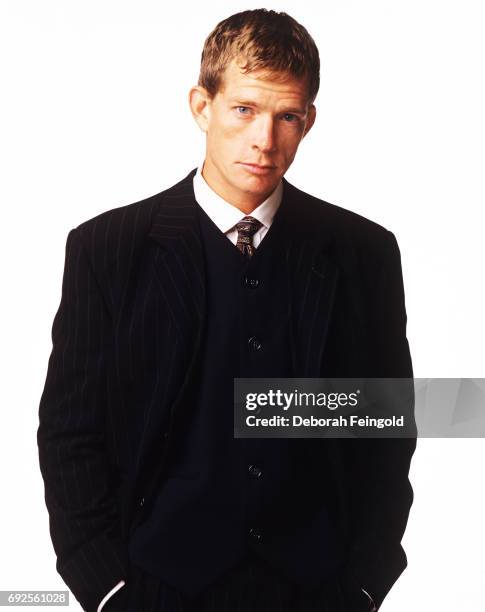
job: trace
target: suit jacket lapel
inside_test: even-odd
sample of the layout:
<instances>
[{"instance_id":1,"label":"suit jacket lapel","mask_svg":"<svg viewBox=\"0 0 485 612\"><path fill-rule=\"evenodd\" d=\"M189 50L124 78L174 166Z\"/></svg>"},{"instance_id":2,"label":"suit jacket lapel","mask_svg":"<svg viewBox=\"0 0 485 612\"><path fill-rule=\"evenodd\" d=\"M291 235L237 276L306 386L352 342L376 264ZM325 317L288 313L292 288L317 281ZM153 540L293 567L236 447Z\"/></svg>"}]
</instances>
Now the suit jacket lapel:
<instances>
[{"instance_id":1,"label":"suit jacket lapel","mask_svg":"<svg viewBox=\"0 0 485 612\"><path fill-rule=\"evenodd\" d=\"M292 350L294 377L321 377L322 357L331 319L336 287L339 275L339 269L332 257L334 241L333 228L328 224L322 223L323 209L315 208L325 205L309 202L308 197L284 179L284 191L281 212L287 235L287 267L291 298L290 315L290 335Z\"/></svg>"},{"instance_id":2,"label":"suit jacket lapel","mask_svg":"<svg viewBox=\"0 0 485 612\"><path fill-rule=\"evenodd\" d=\"M195 169L189 175L165 194L148 236L157 242L161 248L156 253L153 261L159 286L181 338L186 341L191 340L198 331L205 318L206 297L205 292L205 271L202 245L197 216L197 205L194 195L192 181Z\"/></svg>"},{"instance_id":3,"label":"suit jacket lapel","mask_svg":"<svg viewBox=\"0 0 485 612\"><path fill-rule=\"evenodd\" d=\"M172 415L177 413L177 419L168 419L172 427L180 423L185 411L189 411L191 403L184 400L192 390L206 318L206 279L202 244L198 221L197 204L194 196L192 180L195 173L195 169L183 180L165 193L148 235L150 239L156 242L152 263L157 284L172 318L177 337L169 349L172 353L171 360L171 380L183 380L168 405L164 406ZM153 421L146 426L150 436L155 436L158 430L157 422ZM149 442L142 451L144 455L140 457L139 467L146 462L147 452L153 445ZM162 334L161 343L167 343L166 333ZM168 372L162 372L162 377L166 377ZM166 386L170 386L171 381L167 379Z\"/></svg>"}]
</instances>

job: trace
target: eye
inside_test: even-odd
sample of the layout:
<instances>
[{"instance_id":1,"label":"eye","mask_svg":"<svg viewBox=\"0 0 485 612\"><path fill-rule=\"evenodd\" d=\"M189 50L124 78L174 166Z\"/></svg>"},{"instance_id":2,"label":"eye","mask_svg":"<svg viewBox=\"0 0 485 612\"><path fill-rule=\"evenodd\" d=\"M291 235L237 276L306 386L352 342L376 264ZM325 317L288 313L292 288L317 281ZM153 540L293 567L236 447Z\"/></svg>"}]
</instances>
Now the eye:
<instances>
[{"instance_id":1,"label":"eye","mask_svg":"<svg viewBox=\"0 0 485 612\"><path fill-rule=\"evenodd\" d=\"M295 122L298 118L297 116L291 113L285 113L284 116L285 121L288 122Z\"/></svg>"},{"instance_id":2,"label":"eye","mask_svg":"<svg viewBox=\"0 0 485 612\"><path fill-rule=\"evenodd\" d=\"M248 115L250 110L249 107L241 106L237 106L236 108L239 114L246 115Z\"/></svg>"}]
</instances>

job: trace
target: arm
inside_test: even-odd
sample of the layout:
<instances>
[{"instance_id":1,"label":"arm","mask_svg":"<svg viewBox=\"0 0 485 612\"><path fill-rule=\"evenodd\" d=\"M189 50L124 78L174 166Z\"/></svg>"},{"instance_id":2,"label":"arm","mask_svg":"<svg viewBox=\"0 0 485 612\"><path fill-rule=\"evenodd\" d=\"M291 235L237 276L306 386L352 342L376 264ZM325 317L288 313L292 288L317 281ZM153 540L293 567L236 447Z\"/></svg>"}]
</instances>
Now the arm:
<instances>
[{"instance_id":1,"label":"arm","mask_svg":"<svg viewBox=\"0 0 485 612\"><path fill-rule=\"evenodd\" d=\"M348 439L349 462L347 468L352 476L351 506L352 546L348 570L349 580L355 585L368 592L374 600L376 606L380 606L384 598L407 564L406 556L400 542L405 530L413 496L408 474L411 460L416 444L416 438ZM412 378L413 373L406 333L406 317L400 255L395 237L388 231L380 269L377 273L376 289L373 298L373 319L370 323L373 336L371 376L385 378Z\"/></svg>"},{"instance_id":2,"label":"arm","mask_svg":"<svg viewBox=\"0 0 485 612\"><path fill-rule=\"evenodd\" d=\"M53 348L49 360L45 385L39 408L39 425L37 433L40 467L45 487L45 500L49 515L50 532L57 559L57 570L85 611L94 612L105 595L126 573L125 547L120 534L116 492L112 490L105 445L105 413L109 395L107 384L107 369L113 342L112 321L89 260L82 244L78 229L73 229L67 239L61 301L53 322L52 333Z\"/></svg>"}]
</instances>

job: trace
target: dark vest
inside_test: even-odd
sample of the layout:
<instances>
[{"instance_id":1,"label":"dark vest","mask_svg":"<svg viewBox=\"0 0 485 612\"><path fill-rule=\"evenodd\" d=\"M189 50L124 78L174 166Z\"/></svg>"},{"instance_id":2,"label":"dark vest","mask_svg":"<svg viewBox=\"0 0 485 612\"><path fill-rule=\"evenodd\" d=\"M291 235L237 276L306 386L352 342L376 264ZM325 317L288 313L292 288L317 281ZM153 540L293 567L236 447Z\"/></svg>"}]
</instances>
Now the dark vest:
<instances>
[{"instance_id":1,"label":"dark vest","mask_svg":"<svg viewBox=\"0 0 485 612\"><path fill-rule=\"evenodd\" d=\"M130 556L133 562L173 586L189 594L198 592L218 578L251 548L301 585L317 585L338 567L343 548L326 509L325 467L312 465L305 453L308 446L298 439L234 439L234 377L292 377L292 370L288 331L290 295L285 265L285 226L280 207L268 232L249 261L223 234L200 207L198 212L205 255L207 291L207 316L204 340L190 415L182 430L181 441L169 456L169 469L145 521L135 529L130 544ZM321 471L322 488L315 490L315 473Z\"/></svg>"}]
</instances>

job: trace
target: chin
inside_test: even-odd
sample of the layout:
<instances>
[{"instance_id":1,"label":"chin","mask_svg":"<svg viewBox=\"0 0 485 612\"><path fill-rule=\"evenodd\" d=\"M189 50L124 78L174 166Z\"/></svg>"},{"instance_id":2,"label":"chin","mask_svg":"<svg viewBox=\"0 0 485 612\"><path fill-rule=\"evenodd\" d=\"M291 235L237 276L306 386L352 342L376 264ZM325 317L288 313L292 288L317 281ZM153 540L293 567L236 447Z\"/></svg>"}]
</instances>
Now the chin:
<instances>
[{"instance_id":1,"label":"chin","mask_svg":"<svg viewBox=\"0 0 485 612\"><path fill-rule=\"evenodd\" d=\"M239 182L248 186L252 186L256 190L266 190L272 186L276 187L280 179L279 175L277 176L260 176L255 175L251 176L245 177L243 181Z\"/></svg>"},{"instance_id":2,"label":"chin","mask_svg":"<svg viewBox=\"0 0 485 612\"><path fill-rule=\"evenodd\" d=\"M276 186L270 182L265 183L261 182L256 185L254 181L249 183L242 187L242 191L249 193L255 196L265 196L269 193L273 191Z\"/></svg>"}]
</instances>

